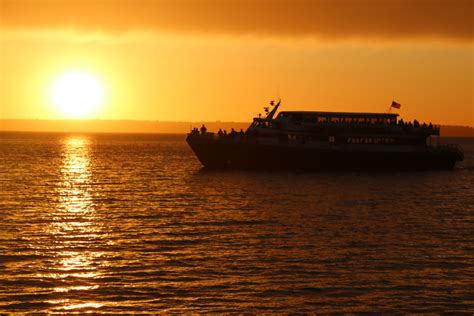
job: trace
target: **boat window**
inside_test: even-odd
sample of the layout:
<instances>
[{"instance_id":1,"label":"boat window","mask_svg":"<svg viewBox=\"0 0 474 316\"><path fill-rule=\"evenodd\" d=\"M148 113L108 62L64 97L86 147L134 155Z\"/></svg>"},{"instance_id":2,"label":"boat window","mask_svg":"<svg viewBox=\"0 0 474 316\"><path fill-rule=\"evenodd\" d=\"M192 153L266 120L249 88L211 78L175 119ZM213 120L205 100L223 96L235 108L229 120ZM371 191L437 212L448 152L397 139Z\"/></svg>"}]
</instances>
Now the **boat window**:
<instances>
[{"instance_id":1,"label":"boat window","mask_svg":"<svg viewBox=\"0 0 474 316\"><path fill-rule=\"evenodd\" d=\"M326 123L328 121L327 118L328 117L318 117L317 119L318 123Z\"/></svg>"},{"instance_id":2,"label":"boat window","mask_svg":"<svg viewBox=\"0 0 474 316\"><path fill-rule=\"evenodd\" d=\"M304 116L304 121L306 122L310 122L314 121L314 117L315 116L311 115L308 114Z\"/></svg>"},{"instance_id":3,"label":"boat window","mask_svg":"<svg viewBox=\"0 0 474 316\"><path fill-rule=\"evenodd\" d=\"M303 117L301 114L297 113L292 115L291 119L295 121L300 121L304 118Z\"/></svg>"}]
</instances>

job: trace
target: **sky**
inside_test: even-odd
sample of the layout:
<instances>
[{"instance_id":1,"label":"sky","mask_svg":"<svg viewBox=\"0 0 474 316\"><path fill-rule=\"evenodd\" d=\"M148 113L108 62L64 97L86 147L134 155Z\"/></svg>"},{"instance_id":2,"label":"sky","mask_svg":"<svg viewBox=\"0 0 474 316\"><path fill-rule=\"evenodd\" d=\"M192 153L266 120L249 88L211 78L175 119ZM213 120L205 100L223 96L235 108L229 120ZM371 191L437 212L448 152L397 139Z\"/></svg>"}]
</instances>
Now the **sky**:
<instances>
[{"instance_id":1,"label":"sky","mask_svg":"<svg viewBox=\"0 0 474 316\"><path fill-rule=\"evenodd\" d=\"M0 119L69 119L52 100L52 86L57 78L72 71L87 72L99 82L103 91L103 103L86 118L175 121L251 121L271 99L282 98L282 110L386 112L393 99L403 106L397 112L406 120L418 120L443 124L474 126L474 44L473 39L474 1L454 0L356 0L274 1L196 0L150 1L146 0L80 1L0 0Z\"/></svg>"}]
</instances>

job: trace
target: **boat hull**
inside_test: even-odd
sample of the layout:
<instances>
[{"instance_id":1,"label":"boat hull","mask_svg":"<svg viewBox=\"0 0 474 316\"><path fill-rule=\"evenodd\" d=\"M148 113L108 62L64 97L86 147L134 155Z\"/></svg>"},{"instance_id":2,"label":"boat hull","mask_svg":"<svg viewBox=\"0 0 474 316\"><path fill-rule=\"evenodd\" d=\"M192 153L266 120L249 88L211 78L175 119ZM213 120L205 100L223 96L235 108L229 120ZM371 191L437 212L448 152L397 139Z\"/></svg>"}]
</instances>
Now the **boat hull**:
<instances>
[{"instance_id":1,"label":"boat hull","mask_svg":"<svg viewBox=\"0 0 474 316\"><path fill-rule=\"evenodd\" d=\"M306 146L299 144L266 144L256 141L250 141L246 139L218 139L211 137L203 137L199 135L188 135L186 140L200 161L206 168L219 169L227 168L236 169L265 170L300 170L319 171L330 170L334 171L343 170L433 170L452 169L457 161L462 160L455 152L448 150L436 149L432 147L427 147L411 149L388 149L380 150L376 147L355 149L347 146Z\"/></svg>"}]
</instances>

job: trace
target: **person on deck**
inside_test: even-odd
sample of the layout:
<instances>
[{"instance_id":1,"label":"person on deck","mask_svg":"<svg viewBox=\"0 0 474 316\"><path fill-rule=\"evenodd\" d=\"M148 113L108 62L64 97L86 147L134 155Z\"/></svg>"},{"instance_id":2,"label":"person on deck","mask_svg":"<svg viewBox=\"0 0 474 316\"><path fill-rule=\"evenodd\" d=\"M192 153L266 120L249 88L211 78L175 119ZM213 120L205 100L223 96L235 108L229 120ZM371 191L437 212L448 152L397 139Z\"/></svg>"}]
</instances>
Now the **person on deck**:
<instances>
[{"instance_id":1,"label":"person on deck","mask_svg":"<svg viewBox=\"0 0 474 316\"><path fill-rule=\"evenodd\" d=\"M204 124L203 124L200 129L202 135L204 135L206 133L207 129Z\"/></svg>"}]
</instances>

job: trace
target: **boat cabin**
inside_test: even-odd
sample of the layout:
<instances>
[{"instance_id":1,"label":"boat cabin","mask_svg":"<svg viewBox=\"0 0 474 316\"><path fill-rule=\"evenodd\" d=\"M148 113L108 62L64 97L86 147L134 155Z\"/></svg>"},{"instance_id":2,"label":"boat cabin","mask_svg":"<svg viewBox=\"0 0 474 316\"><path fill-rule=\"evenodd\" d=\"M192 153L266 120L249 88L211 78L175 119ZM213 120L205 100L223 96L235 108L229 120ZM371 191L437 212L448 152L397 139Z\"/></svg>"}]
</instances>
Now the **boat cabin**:
<instances>
[{"instance_id":1,"label":"boat cabin","mask_svg":"<svg viewBox=\"0 0 474 316\"><path fill-rule=\"evenodd\" d=\"M397 120L398 114L386 113L364 113L342 112L331 112L289 111L282 111L277 115L276 120L287 120L295 122L316 123L324 123L369 124L396 124Z\"/></svg>"},{"instance_id":2,"label":"boat cabin","mask_svg":"<svg viewBox=\"0 0 474 316\"><path fill-rule=\"evenodd\" d=\"M254 118L254 121L247 132L273 135L275 133L287 135L288 139L303 139L320 140L329 139L329 143L334 144L340 143L347 144L426 144L427 138L431 135L439 135L439 126L428 125L425 123L421 124L416 120L412 123L397 119L399 115L395 113L372 113L350 112L292 111L281 111L274 119L271 114L264 118Z\"/></svg>"}]
</instances>

